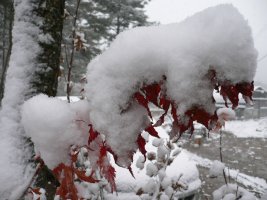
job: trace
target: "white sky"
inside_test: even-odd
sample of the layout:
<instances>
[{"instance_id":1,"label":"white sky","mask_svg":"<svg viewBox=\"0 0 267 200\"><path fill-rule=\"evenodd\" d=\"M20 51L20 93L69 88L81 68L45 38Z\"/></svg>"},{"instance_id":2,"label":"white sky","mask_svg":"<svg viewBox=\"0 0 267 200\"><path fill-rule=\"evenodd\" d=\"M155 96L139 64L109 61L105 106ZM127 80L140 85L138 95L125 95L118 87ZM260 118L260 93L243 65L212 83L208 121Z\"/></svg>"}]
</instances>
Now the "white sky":
<instances>
[{"instance_id":1,"label":"white sky","mask_svg":"<svg viewBox=\"0 0 267 200\"><path fill-rule=\"evenodd\" d=\"M259 54L258 60L267 54L267 0L151 0L147 7L147 13L151 21L157 21L163 24L173 23L178 22L195 13L204 9L208 7L213 6L224 3L230 3L237 7L247 20L252 28L256 49L258 50ZM262 82L267 85L267 57L259 62L256 75L255 80Z\"/></svg>"}]
</instances>

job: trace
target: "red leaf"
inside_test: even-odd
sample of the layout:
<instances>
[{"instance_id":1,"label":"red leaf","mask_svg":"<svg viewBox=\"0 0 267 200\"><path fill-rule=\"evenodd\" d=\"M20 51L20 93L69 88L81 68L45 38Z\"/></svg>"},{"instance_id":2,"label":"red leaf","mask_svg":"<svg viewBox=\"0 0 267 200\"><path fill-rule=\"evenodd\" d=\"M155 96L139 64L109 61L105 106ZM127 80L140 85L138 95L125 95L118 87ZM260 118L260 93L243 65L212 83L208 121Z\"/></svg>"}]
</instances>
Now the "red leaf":
<instances>
[{"instance_id":1,"label":"red leaf","mask_svg":"<svg viewBox=\"0 0 267 200\"><path fill-rule=\"evenodd\" d=\"M76 162L78 157L79 151L71 155L71 160L74 164Z\"/></svg>"},{"instance_id":2,"label":"red leaf","mask_svg":"<svg viewBox=\"0 0 267 200\"><path fill-rule=\"evenodd\" d=\"M232 104L232 107L233 109L237 107L238 105L238 100L239 102L238 95L239 93L236 87L233 85L227 83L221 86L221 90L220 92L224 99L226 98L224 97L228 97ZM227 106L227 101L226 104Z\"/></svg>"},{"instance_id":3,"label":"red leaf","mask_svg":"<svg viewBox=\"0 0 267 200\"><path fill-rule=\"evenodd\" d=\"M63 163L60 163L57 167L53 169L53 173L58 180L60 180L62 171L64 170L65 166Z\"/></svg>"},{"instance_id":4,"label":"red leaf","mask_svg":"<svg viewBox=\"0 0 267 200\"><path fill-rule=\"evenodd\" d=\"M249 83L245 82L244 83L240 83L236 85L236 87L238 91L239 92L244 95L249 97L252 101L252 97L254 89L254 82Z\"/></svg>"},{"instance_id":5,"label":"red leaf","mask_svg":"<svg viewBox=\"0 0 267 200\"><path fill-rule=\"evenodd\" d=\"M158 133L152 125L151 125L144 130L147 132L152 136L159 138L159 137Z\"/></svg>"},{"instance_id":6,"label":"red leaf","mask_svg":"<svg viewBox=\"0 0 267 200\"><path fill-rule=\"evenodd\" d=\"M171 103L171 113L174 121L178 121L177 110L176 109L176 105L173 103Z\"/></svg>"},{"instance_id":7,"label":"red leaf","mask_svg":"<svg viewBox=\"0 0 267 200\"><path fill-rule=\"evenodd\" d=\"M138 103L144 107L145 107L148 113L148 114L152 120L152 115L148 106L148 101L143 95L138 92L136 92L134 96Z\"/></svg>"},{"instance_id":8,"label":"red leaf","mask_svg":"<svg viewBox=\"0 0 267 200\"><path fill-rule=\"evenodd\" d=\"M159 84L155 83L156 84L153 84L143 87L142 90L145 94L146 97L148 101L152 102L154 105L158 106L158 100L159 94L161 90L161 88Z\"/></svg>"},{"instance_id":9,"label":"red leaf","mask_svg":"<svg viewBox=\"0 0 267 200\"><path fill-rule=\"evenodd\" d=\"M90 126L89 135L88 144L89 146L91 142L96 139L99 134L98 132L93 130L93 126L92 125L88 125Z\"/></svg>"},{"instance_id":10,"label":"red leaf","mask_svg":"<svg viewBox=\"0 0 267 200\"><path fill-rule=\"evenodd\" d=\"M170 101L165 98L161 98L160 100L160 104L162 108L165 112L168 112L169 106L171 105L171 101Z\"/></svg>"},{"instance_id":11,"label":"red leaf","mask_svg":"<svg viewBox=\"0 0 267 200\"><path fill-rule=\"evenodd\" d=\"M164 114L160 116L160 117L157 121L153 126L155 127L159 127L160 126L164 123L164 119L166 114L164 112Z\"/></svg>"},{"instance_id":12,"label":"red leaf","mask_svg":"<svg viewBox=\"0 0 267 200\"><path fill-rule=\"evenodd\" d=\"M137 143L140 151L144 156L146 161L146 152L147 152L145 148L146 142L144 138L143 138L141 134L140 133L137 139Z\"/></svg>"},{"instance_id":13,"label":"red leaf","mask_svg":"<svg viewBox=\"0 0 267 200\"><path fill-rule=\"evenodd\" d=\"M74 179L73 174L74 176L73 170L71 167L64 165L65 164L61 164L60 168L64 167L62 168L64 173L62 177L62 180L58 179L60 182L60 186L57 190L56 194L60 196L63 199L67 199L78 200L77 191L77 190L74 184ZM65 167L61 166L63 165ZM61 169L60 170L62 171Z\"/></svg>"},{"instance_id":14,"label":"red leaf","mask_svg":"<svg viewBox=\"0 0 267 200\"><path fill-rule=\"evenodd\" d=\"M170 101L165 99L166 98L161 98L160 101L160 105L161 107L164 111L164 113L160 116L158 120L153 126L156 127L160 126L164 123L164 119L168 112L169 108L171 104L171 102Z\"/></svg>"},{"instance_id":15,"label":"red leaf","mask_svg":"<svg viewBox=\"0 0 267 200\"><path fill-rule=\"evenodd\" d=\"M110 164L107 157L107 153L109 149L103 144L100 148L99 160L98 162L101 174L103 175L110 184L112 192L115 191L116 191L115 176L115 170Z\"/></svg>"},{"instance_id":16,"label":"red leaf","mask_svg":"<svg viewBox=\"0 0 267 200\"><path fill-rule=\"evenodd\" d=\"M95 183L99 182L99 180L95 180L92 176L87 177L89 176L86 176L85 171L81 171L77 169L74 169L75 174L79 177L78 178L82 180L83 181L91 183Z\"/></svg>"},{"instance_id":17,"label":"red leaf","mask_svg":"<svg viewBox=\"0 0 267 200\"><path fill-rule=\"evenodd\" d=\"M128 169L131 174L133 177L134 179L135 177L132 170L131 166L129 166Z\"/></svg>"},{"instance_id":18,"label":"red leaf","mask_svg":"<svg viewBox=\"0 0 267 200\"><path fill-rule=\"evenodd\" d=\"M108 166L107 166L105 170L103 170L104 173L103 174L106 180L110 183L112 193L114 191L116 191L115 176L116 176L115 172L116 172L114 168L110 165Z\"/></svg>"},{"instance_id":19,"label":"red leaf","mask_svg":"<svg viewBox=\"0 0 267 200\"><path fill-rule=\"evenodd\" d=\"M104 158L107 156L107 150L106 146L102 145L100 149L100 153L99 162L102 163Z\"/></svg>"}]
</instances>

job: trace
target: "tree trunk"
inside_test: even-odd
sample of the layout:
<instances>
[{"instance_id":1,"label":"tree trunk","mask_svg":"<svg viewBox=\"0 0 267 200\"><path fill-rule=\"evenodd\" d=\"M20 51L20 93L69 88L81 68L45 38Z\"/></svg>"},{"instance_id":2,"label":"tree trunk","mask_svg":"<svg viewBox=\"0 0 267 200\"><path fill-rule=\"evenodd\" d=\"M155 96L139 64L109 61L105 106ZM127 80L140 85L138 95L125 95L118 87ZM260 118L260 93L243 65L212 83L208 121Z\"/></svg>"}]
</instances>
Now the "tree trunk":
<instances>
[{"instance_id":1,"label":"tree trunk","mask_svg":"<svg viewBox=\"0 0 267 200\"><path fill-rule=\"evenodd\" d=\"M43 33L44 40L41 39L40 44L43 52L39 55L38 60L38 65L36 69L32 83L33 93L36 94L41 93L46 94L49 96L56 96L57 90L58 78L60 70L59 68L60 64L61 49L61 45L63 25L63 20L65 0L40 0L38 8L35 10L37 15L43 18L43 26L40 27ZM44 166L38 175L35 184L36 187L40 187L45 189L47 193L47 200L54 199L55 194L58 183L50 170L45 166Z\"/></svg>"},{"instance_id":2,"label":"tree trunk","mask_svg":"<svg viewBox=\"0 0 267 200\"><path fill-rule=\"evenodd\" d=\"M0 79L0 103L2 99L4 91L4 82L8 65L12 47L12 32L13 20L14 12L13 5L12 3L7 1L3 6L4 11L3 13L3 17L2 36L2 67ZM1 6L0 8L1 10Z\"/></svg>"},{"instance_id":3,"label":"tree trunk","mask_svg":"<svg viewBox=\"0 0 267 200\"><path fill-rule=\"evenodd\" d=\"M121 26L120 22L120 18L121 17L117 16L116 29L116 35L118 35L119 34L121 30L120 29L120 24Z\"/></svg>"}]
</instances>

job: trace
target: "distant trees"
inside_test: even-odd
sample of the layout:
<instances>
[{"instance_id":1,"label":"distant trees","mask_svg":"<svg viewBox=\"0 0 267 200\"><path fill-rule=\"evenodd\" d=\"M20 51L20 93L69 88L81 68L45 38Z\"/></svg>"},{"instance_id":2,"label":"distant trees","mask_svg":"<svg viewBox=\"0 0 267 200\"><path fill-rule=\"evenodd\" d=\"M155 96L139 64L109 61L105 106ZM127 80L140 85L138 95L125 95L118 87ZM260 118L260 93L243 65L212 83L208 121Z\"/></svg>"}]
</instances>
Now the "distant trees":
<instances>
[{"instance_id":1,"label":"distant trees","mask_svg":"<svg viewBox=\"0 0 267 200\"><path fill-rule=\"evenodd\" d=\"M98 0L94 0L97 2L103 7L107 14L109 14L109 27L110 25L109 32L110 36L109 40L111 40L115 38L118 34L126 29L133 27L140 26L148 25L150 24L147 20L148 18L144 11L144 6L150 1L148 0Z\"/></svg>"},{"instance_id":2,"label":"distant trees","mask_svg":"<svg viewBox=\"0 0 267 200\"><path fill-rule=\"evenodd\" d=\"M151 25L152 23L148 22L148 18L144 10L145 5L150 1L148 0L89 0L84 0L80 2L77 25L76 30L78 34L82 34L85 40L85 44L82 50L74 53L75 60L74 60L72 72L72 80L77 83L80 79L82 74L86 73L86 67L90 60L102 52L117 35L124 30L138 26L142 26ZM70 55L70 46L72 41L71 32L74 13L77 1L66 0L66 7L64 27L63 31L62 52L62 57L64 61L62 64L66 77L67 71L67 64L66 60ZM60 95L64 95L65 93L63 89L65 84L64 78L59 86L58 93ZM75 94L80 91L76 89Z\"/></svg>"},{"instance_id":3,"label":"distant trees","mask_svg":"<svg viewBox=\"0 0 267 200\"><path fill-rule=\"evenodd\" d=\"M60 63L61 45L63 24L64 6L64 0L39 0L38 6L35 10L36 14L43 20L42 24L40 28L42 32L39 37L39 43L43 51L38 57L38 62L34 77L32 81L32 85L35 93L42 93L46 94L50 96L56 96L57 91L58 77L60 72L59 67Z\"/></svg>"}]
</instances>

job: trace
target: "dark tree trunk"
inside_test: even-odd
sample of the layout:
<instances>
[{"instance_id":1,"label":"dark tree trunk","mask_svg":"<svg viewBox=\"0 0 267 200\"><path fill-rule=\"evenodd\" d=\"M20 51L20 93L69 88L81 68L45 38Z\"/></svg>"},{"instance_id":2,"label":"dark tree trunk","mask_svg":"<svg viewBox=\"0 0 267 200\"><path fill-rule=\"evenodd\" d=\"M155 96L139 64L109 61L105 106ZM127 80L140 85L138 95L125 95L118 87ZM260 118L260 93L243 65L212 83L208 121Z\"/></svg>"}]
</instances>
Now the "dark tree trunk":
<instances>
[{"instance_id":1,"label":"dark tree trunk","mask_svg":"<svg viewBox=\"0 0 267 200\"><path fill-rule=\"evenodd\" d=\"M0 4L0 9L4 10L3 11L2 24L1 30L2 28L2 36L1 34L2 42L2 47L0 50L2 54L2 58L1 62L2 62L0 65L2 66L0 78L0 103L2 99L4 91L4 84L6 73L8 67L9 59L11 54L12 44L12 32L13 20L14 12L13 5L11 1L5 0L7 1L0 2L3 4Z\"/></svg>"},{"instance_id":2,"label":"dark tree trunk","mask_svg":"<svg viewBox=\"0 0 267 200\"><path fill-rule=\"evenodd\" d=\"M116 27L116 35L117 35L121 32L120 28L121 24L120 22L120 18L121 17L117 16Z\"/></svg>"},{"instance_id":3,"label":"dark tree trunk","mask_svg":"<svg viewBox=\"0 0 267 200\"><path fill-rule=\"evenodd\" d=\"M46 39L48 35L53 39L48 42L40 40L40 45L42 49L42 54L38 58L38 63L33 77L32 83L33 93L32 95L41 93L45 94L49 96L56 96L57 90L58 78L60 70L61 44L62 39L63 21L65 0L37 0L39 5L35 11L37 15L43 19L43 25L40 27L43 32ZM34 186L46 189L47 199L50 200L54 199L56 188L59 186L57 181L50 170L45 166L44 166L39 173L36 180Z\"/></svg>"}]
</instances>

